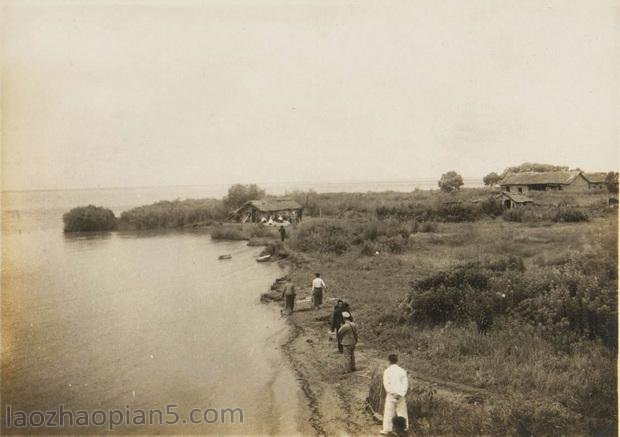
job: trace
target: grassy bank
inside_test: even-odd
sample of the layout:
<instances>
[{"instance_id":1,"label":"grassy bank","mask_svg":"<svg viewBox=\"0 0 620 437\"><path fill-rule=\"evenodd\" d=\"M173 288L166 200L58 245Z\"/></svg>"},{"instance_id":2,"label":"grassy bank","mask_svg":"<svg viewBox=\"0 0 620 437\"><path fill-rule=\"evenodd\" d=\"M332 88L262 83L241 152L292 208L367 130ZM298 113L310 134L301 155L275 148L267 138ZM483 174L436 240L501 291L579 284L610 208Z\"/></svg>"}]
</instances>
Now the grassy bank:
<instances>
[{"instance_id":1,"label":"grassy bank","mask_svg":"<svg viewBox=\"0 0 620 437\"><path fill-rule=\"evenodd\" d=\"M350 302L365 345L380 355L396 350L413 375L418 374L479 389L485 398L480 404L445 398L419 383L412 388L409 405L417 432L426 435L448 434L541 435L575 434L614 435L616 427L617 275L617 215L604 207L605 195L541 195L539 201L549 203L541 208L574 208L587 215L586 221L556 221L551 214L532 221L513 221L480 212L473 221L457 221L425 216L424 211L441 209L444 194L424 192L405 197L396 193L359 195L317 195L322 218L309 218L296 228L287 246L304 255L304 261L290 275L303 290L315 271L321 271L329 286L331 295L345 298ZM382 208L400 208L411 203L420 214L384 214ZM479 191L458 194L463 200L480 195ZM428 204L416 205L415 195Z\"/></svg>"}]
</instances>

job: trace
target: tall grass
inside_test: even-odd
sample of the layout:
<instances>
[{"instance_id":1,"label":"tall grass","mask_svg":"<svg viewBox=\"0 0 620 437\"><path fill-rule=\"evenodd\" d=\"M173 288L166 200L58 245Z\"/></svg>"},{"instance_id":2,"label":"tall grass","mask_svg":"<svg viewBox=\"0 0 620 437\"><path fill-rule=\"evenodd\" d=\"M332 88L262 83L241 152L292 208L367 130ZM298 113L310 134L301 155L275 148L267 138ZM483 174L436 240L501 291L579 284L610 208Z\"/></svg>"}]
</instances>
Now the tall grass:
<instances>
[{"instance_id":1,"label":"tall grass","mask_svg":"<svg viewBox=\"0 0 620 437\"><path fill-rule=\"evenodd\" d=\"M211 228L210 233L212 239L233 240L248 240L252 239L255 241L267 242L280 237L277 230L261 224L249 223L245 224L229 223L215 225Z\"/></svg>"},{"instance_id":2,"label":"tall grass","mask_svg":"<svg viewBox=\"0 0 620 437\"><path fill-rule=\"evenodd\" d=\"M213 221L226 219L227 211L222 201L213 199L185 199L187 200L162 201L149 205L133 208L121 214L119 222L120 226L127 229L134 229L138 230L164 228L175 228L199 224L207 224Z\"/></svg>"}]
</instances>

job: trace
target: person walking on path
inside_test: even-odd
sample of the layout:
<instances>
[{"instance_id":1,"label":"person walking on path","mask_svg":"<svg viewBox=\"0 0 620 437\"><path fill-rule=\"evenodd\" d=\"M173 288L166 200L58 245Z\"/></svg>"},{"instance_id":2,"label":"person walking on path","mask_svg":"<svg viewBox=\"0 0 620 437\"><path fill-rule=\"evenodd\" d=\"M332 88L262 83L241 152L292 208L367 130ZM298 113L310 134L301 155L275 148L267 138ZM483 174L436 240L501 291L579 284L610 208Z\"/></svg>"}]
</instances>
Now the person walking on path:
<instances>
[{"instance_id":1,"label":"person walking on path","mask_svg":"<svg viewBox=\"0 0 620 437\"><path fill-rule=\"evenodd\" d=\"M344 323L343 312L348 312L350 315L350 311L348 303L344 302L343 300L339 299L334 307L331 323L331 332L337 332ZM343 354L343 347L339 340L337 343L339 352ZM353 321L353 317L351 315L351 321Z\"/></svg>"},{"instance_id":2,"label":"person walking on path","mask_svg":"<svg viewBox=\"0 0 620 437\"><path fill-rule=\"evenodd\" d=\"M344 373L356 371L355 357L354 354L356 345L358 341L357 326L352 322L350 313L344 311L342 314L345 323L338 329L337 333L338 341L342 344L345 362L345 366Z\"/></svg>"},{"instance_id":3,"label":"person walking on path","mask_svg":"<svg viewBox=\"0 0 620 437\"><path fill-rule=\"evenodd\" d=\"M290 281L283 287L282 295L285 301L285 313L290 314L293 312L294 308L296 294L296 290L294 284Z\"/></svg>"},{"instance_id":4,"label":"person walking on path","mask_svg":"<svg viewBox=\"0 0 620 437\"><path fill-rule=\"evenodd\" d=\"M327 288L325 283L321 277L321 273L316 273L314 278L312 282L312 290L313 304L315 309L318 310L322 304L324 293Z\"/></svg>"},{"instance_id":5,"label":"person walking on path","mask_svg":"<svg viewBox=\"0 0 620 437\"><path fill-rule=\"evenodd\" d=\"M406 428L408 424L408 418L406 402L406 395L408 388L408 379L406 371L397 365L398 359L397 354L390 354L388 357L390 364L383 374L383 383L386 393L385 404L383 418L383 427L381 434L386 435L392 431L393 419L396 415L405 418Z\"/></svg>"},{"instance_id":6,"label":"person walking on path","mask_svg":"<svg viewBox=\"0 0 620 437\"><path fill-rule=\"evenodd\" d=\"M283 225L279 227L279 231L281 238L281 240L283 243L286 237L286 231Z\"/></svg>"}]
</instances>

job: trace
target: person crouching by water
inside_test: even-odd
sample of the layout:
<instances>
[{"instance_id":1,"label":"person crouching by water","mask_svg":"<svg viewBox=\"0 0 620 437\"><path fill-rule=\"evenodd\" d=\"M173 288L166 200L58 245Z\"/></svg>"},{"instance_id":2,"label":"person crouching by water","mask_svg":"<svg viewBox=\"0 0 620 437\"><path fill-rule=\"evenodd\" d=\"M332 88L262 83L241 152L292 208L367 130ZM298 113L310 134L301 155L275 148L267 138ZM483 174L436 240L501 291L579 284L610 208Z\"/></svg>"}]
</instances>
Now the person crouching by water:
<instances>
[{"instance_id":1,"label":"person crouching by water","mask_svg":"<svg viewBox=\"0 0 620 437\"><path fill-rule=\"evenodd\" d=\"M314 309L318 310L322 304L323 298L324 293L327 288L325 283L321 277L321 273L315 273L315 279L313 279L312 284L313 291L312 292Z\"/></svg>"},{"instance_id":2,"label":"person crouching by water","mask_svg":"<svg viewBox=\"0 0 620 437\"><path fill-rule=\"evenodd\" d=\"M285 301L285 313L290 314L293 312L294 308L296 294L296 290L294 284L290 281L286 283L282 292L282 295Z\"/></svg>"},{"instance_id":3,"label":"person crouching by water","mask_svg":"<svg viewBox=\"0 0 620 437\"><path fill-rule=\"evenodd\" d=\"M406 401L406 395L408 388L408 379L406 371L397 365L398 357L396 354L389 354L388 359L390 364L383 373L383 383L386 394L385 404L383 418L383 427L381 434L387 435L392 429L394 416L404 417L407 428L408 421L408 417Z\"/></svg>"},{"instance_id":4,"label":"person crouching by water","mask_svg":"<svg viewBox=\"0 0 620 437\"><path fill-rule=\"evenodd\" d=\"M356 345L358 340L357 326L351 321L351 314L343 311L342 316L344 320L344 324L338 329L337 334L338 340L343 348L345 363L344 373L356 371L355 357L354 354Z\"/></svg>"},{"instance_id":5,"label":"person crouching by water","mask_svg":"<svg viewBox=\"0 0 620 437\"><path fill-rule=\"evenodd\" d=\"M343 312L347 312L350 314L349 304L340 299L339 299L334 307L331 323L331 332L338 332L339 328L344 324ZM338 349L340 353L343 353L343 346L338 339ZM351 321L353 321L353 317L351 315Z\"/></svg>"}]
</instances>

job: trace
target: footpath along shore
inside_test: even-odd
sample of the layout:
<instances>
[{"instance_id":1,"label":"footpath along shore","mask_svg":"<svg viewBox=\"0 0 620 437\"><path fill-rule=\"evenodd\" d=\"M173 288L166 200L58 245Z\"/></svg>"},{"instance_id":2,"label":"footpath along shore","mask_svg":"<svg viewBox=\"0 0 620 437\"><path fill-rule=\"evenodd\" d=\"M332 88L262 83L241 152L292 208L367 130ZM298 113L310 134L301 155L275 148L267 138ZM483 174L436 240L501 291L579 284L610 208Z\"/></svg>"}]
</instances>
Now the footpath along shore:
<instances>
[{"instance_id":1,"label":"footpath along shore","mask_svg":"<svg viewBox=\"0 0 620 437\"><path fill-rule=\"evenodd\" d=\"M344 359L337 349L335 334L329 332L331 319L336 300L345 296L338 294L338 290L330 287L327 276L328 290L322 307L318 310L312 308L310 283L315 271L322 271L320 261L291 251L286 247L286 257L278 260L287 273L275 281L270 290L260 296L263 302L283 306L281 291L286 280L290 280L296 287L297 295L294 312L286 317L291 326L290 336L282 345L282 349L298 379L309 406L311 415L309 421L316 434L320 436L343 435L365 436L380 435L382 404L379 400L385 395L381 389L381 374L387 366L386 353L366 344L362 335L356 348L357 372L344 373ZM439 380L408 369L412 394L423 397L422 408L426 408L429 394L431 404L435 398L450 403L474 403L488 395L478 388ZM421 434L430 429L424 418L419 418L411 428ZM364 320L357 317L354 300L351 309L357 324L364 326ZM442 412L449 418L450 409Z\"/></svg>"},{"instance_id":2,"label":"footpath along shore","mask_svg":"<svg viewBox=\"0 0 620 437\"><path fill-rule=\"evenodd\" d=\"M328 297L322 308L314 311L311 303L310 292L306 291L301 283L295 283L298 292L295 311L286 317L291 326L290 336L282 345L283 352L297 376L308 402L311 414L310 423L317 435L365 435L378 433L380 429L366 408L366 401L372 371L376 366L375 359L368 356L362 341L357 345L356 356L358 363L358 372L343 374L343 356L338 353L334 336L328 332L333 306L333 297ZM279 288L280 282L276 281L270 292L264 294L262 300L277 305L282 305ZM284 278L290 278L290 271Z\"/></svg>"}]
</instances>

